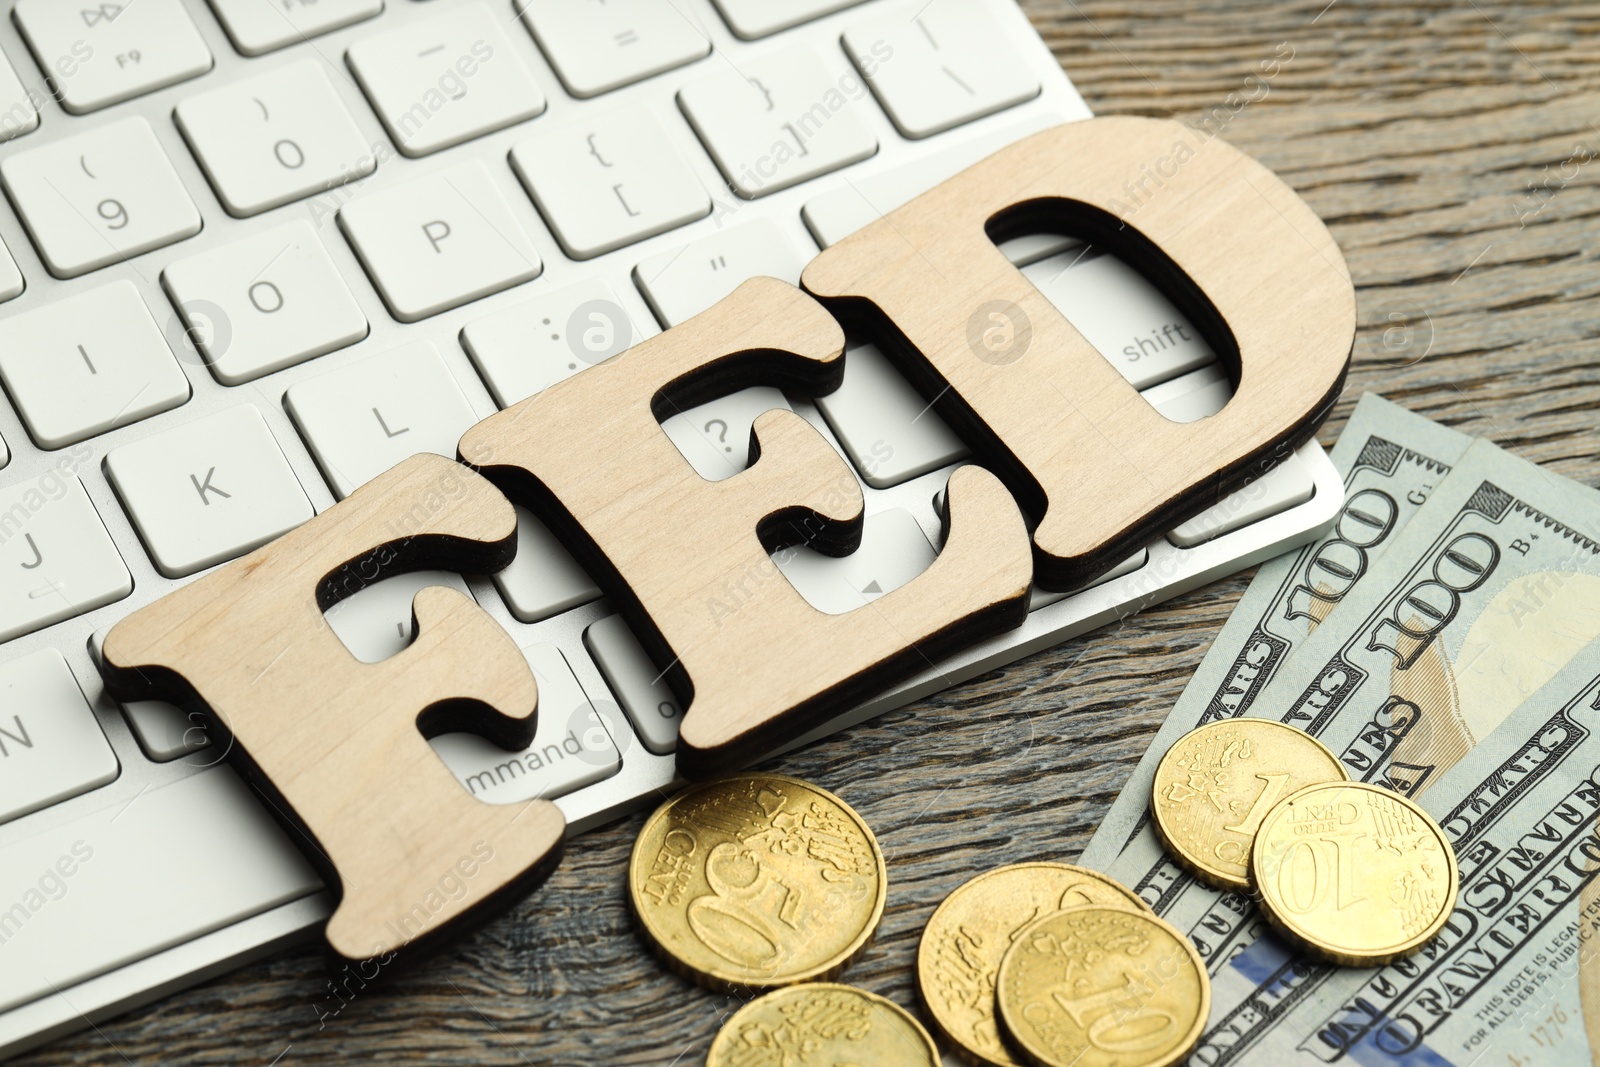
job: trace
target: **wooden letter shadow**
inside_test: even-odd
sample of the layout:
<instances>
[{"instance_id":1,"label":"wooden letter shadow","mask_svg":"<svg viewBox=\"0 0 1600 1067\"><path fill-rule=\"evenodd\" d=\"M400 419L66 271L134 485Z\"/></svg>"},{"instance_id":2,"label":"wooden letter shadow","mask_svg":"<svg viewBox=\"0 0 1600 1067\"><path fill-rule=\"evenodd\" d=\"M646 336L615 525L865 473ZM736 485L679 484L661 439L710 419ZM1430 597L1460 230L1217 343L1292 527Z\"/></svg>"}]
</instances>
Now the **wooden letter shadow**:
<instances>
[{"instance_id":1,"label":"wooden letter shadow","mask_svg":"<svg viewBox=\"0 0 1600 1067\"><path fill-rule=\"evenodd\" d=\"M458 729L473 732L511 750L528 745L534 734L537 691L531 670L510 636L472 601L448 587L425 587L413 600L415 642L388 660L368 665L354 658L322 616L325 608L379 579L427 566L482 574L505 567L515 554L515 512L501 494L471 470L434 454L414 456L290 533L124 619L110 631L102 649L107 686L120 699L161 698L201 711L232 763L271 803L279 817L313 839L307 855L343 896L325 931L330 947L349 960L366 959L413 944L422 949L443 933L483 919L539 883L559 860L566 825L559 809L544 799L507 807L473 800L425 740ZM447 875L467 884L468 892L454 901L438 891Z\"/></svg>"},{"instance_id":2,"label":"wooden letter shadow","mask_svg":"<svg viewBox=\"0 0 1600 1067\"><path fill-rule=\"evenodd\" d=\"M689 465L660 427L660 418L746 385L776 385L813 395L836 388L842 375L843 334L837 324L814 300L774 278L753 278L703 314L491 417L465 433L461 456L543 517L607 592L687 707L677 751L677 768L695 776L731 770L961 647L1021 623L1032 570L1027 535L1015 504L996 477L977 467L961 467L949 480L946 545L928 571L898 590L849 613L830 616L810 606L778 571L767 553L797 542L840 556L859 545L864 503L856 478L818 432L791 410L768 410L753 423L750 468L719 482L707 482Z\"/></svg>"},{"instance_id":3,"label":"wooden letter shadow","mask_svg":"<svg viewBox=\"0 0 1600 1067\"><path fill-rule=\"evenodd\" d=\"M801 284L844 320L861 324L1008 486L1034 519L1035 580L1046 589L1076 588L1213 503L1313 434L1341 389L1356 326L1353 288L1343 258L1323 223L1287 185L1244 153L1175 122L1110 116L1056 126L1003 149L831 247L806 266ZM1161 417L996 247L996 241L1040 230L1070 234L1119 256L1153 280L1194 324L1233 377L1236 393L1221 413L1183 425Z\"/></svg>"}]
</instances>

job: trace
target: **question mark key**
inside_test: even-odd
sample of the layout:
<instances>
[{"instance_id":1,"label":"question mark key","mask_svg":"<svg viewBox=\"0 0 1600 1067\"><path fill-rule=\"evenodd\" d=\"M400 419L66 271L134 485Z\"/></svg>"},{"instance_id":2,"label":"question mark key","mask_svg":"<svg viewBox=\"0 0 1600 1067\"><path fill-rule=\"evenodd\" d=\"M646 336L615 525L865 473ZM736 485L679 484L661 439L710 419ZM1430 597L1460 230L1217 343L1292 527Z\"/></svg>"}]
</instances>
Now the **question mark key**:
<instances>
[{"instance_id":1,"label":"question mark key","mask_svg":"<svg viewBox=\"0 0 1600 1067\"><path fill-rule=\"evenodd\" d=\"M791 409L781 390L769 387L751 387L676 414L662 422L662 428L687 461L701 476L713 481L721 480L744 470L749 464L748 444L753 423L763 413L774 408Z\"/></svg>"}]
</instances>

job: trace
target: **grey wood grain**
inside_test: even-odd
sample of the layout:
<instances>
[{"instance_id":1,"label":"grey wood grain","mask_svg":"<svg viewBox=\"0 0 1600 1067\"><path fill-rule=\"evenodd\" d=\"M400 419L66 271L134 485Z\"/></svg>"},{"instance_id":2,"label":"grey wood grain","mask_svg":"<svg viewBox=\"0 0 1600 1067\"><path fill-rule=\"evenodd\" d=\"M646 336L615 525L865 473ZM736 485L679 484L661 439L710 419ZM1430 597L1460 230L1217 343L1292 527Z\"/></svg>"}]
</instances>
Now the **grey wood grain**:
<instances>
[{"instance_id":1,"label":"grey wood grain","mask_svg":"<svg viewBox=\"0 0 1600 1067\"><path fill-rule=\"evenodd\" d=\"M1572 2L1313 0L1025 0L1024 5L1095 111L1193 118L1225 109L1224 136L1282 174L1332 226L1358 283L1362 325L1347 395L1321 437L1331 443L1359 392L1369 389L1592 485L1600 474L1596 406L1600 404L1600 164L1562 165L1600 150L1600 4ZM549 885L509 915L423 967L358 993L336 1017L322 956L306 948L232 974L37 1051L21 1063L328 1064L350 1059L459 1064L696 1064L736 1000L696 989L659 968L630 927L622 876L642 814L576 840ZM945 894L973 873L1008 861L1077 855L1237 599L1247 575L1216 584L771 763L839 792L874 826L890 863L891 896L879 937L844 978L910 1006L915 1003L912 967L920 927ZM1271 79L1251 80L1283 45L1293 53ZM1228 94L1253 97L1232 111Z\"/></svg>"}]
</instances>

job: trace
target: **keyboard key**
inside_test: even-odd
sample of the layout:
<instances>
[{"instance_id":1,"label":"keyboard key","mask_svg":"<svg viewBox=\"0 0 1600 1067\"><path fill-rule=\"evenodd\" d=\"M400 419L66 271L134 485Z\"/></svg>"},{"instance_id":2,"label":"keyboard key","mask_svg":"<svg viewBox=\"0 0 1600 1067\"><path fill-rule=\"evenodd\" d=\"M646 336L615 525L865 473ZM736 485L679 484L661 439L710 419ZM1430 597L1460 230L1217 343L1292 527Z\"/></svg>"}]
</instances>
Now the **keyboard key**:
<instances>
[{"instance_id":1,"label":"keyboard key","mask_svg":"<svg viewBox=\"0 0 1600 1067\"><path fill-rule=\"evenodd\" d=\"M763 275L778 278L796 286L807 259L770 218L733 226L642 262L634 270L634 280L664 327L671 327L716 304L746 279Z\"/></svg>"},{"instance_id":2,"label":"keyboard key","mask_svg":"<svg viewBox=\"0 0 1600 1067\"><path fill-rule=\"evenodd\" d=\"M542 262L484 164L474 160L408 183L362 196L339 211L339 222L393 316L401 322L414 322L535 278L542 270Z\"/></svg>"},{"instance_id":3,"label":"keyboard key","mask_svg":"<svg viewBox=\"0 0 1600 1067\"><path fill-rule=\"evenodd\" d=\"M354 591L328 609L324 615L330 627L356 659L365 663L381 662L402 651L414 641L413 603L417 594L426 587L441 586L448 587L471 599L471 593L459 574L447 571L418 571L385 579Z\"/></svg>"},{"instance_id":4,"label":"keyboard key","mask_svg":"<svg viewBox=\"0 0 1600 1067\"><path fill-rule=\"evenodd\" d=\"M190 385L133 283L121 279L0 321L0 376L35 442L43 449L58 449L183 404L190 397Z\"/></svg>"},{"instance_id":5,"label":"keyboard key","mask_svg":"<svg viewBox=\"0 0 1600 1067\"><path fill-rule=\"evenodd\" d=\"M1011 48L992 12L972 0L935 0L854 24L843 34L844 47L901 133L912 139L927 137L1038 96L1041 84L1028 63Z\"/></svg>"},{"instance_id":6,"label":"keyboard key","mask_svg":"<svg viewBox=\"0 0 1600 1067\"><path fill-rule=\"evenodd\" d=\"M588 575L546 526L525 509L517 507L518 545L516 557L508 567L492 576L495 584L514 616L524 623L537 622L571 608L598 599L600 592Z\"/></svg>"},{"instance_id":7,"label":"keyboard key","mask_svg":"<svg viewBox=\"0 0 1600 1067\"><path fill-rule=\"evenodd\" d=\"M453 459L461 436L478 418L431 342L419 341L395 350L369 357L290 387L284 402L337 499L343 499L361 485L409 457L425 450Z\"/></svg>"},{"instance_id":8,"label":"keyboard key","mask_svg":"<svg viewBox=\"0 0 1600 1067\"><path fill-rule=\"evenodd\" d=\"M757 39L839 10L858 4L862 0L785 0L781 4L769 0L715 0L717 8L736 35L747 40Z\"/></svg>"},{"instance_id":9,"label":"keyboard key","mask_svg":"<svg viewBox=\"0 0 1600 1067\"><path fill-rule=\"evenodd\" d=\"M116 778L120 766L61 653L49 648L0 665L0 824L107 784Z\"/></svg>"},{"instance_id":10,"label":"keyboard key","mask_svg":"<svg viewBox=\"0 0 1600 1067\"><path fill-rule=\"evenodd\" d=\"M838 615L853 611L912 581L936 559L934 550L911 513L898 508L867 516L858 550L844 557L830 557L801 546L782 550L772 556L778 568L807 602L823 613Z\"/></svg>"},{"instance_id":11,"label":"keyboard key","mask_svg":"<svg viewBox=\"0 0 1600 1067\"><path fill-rule=\"evenodd\" d=\"M138 701L122 705L122 710L141 749L151 762L168 762L210 746L209 736L202 716L197 712L187 712L163 701Z\"/></svg>"},{"instance_id":12,"label":"keyboard key","mask_svg":"<svg viewBox=\"0 0 1600 1067\"><path fill-rule=\"evenodd\" d=\"M1140 394L1166 418L1174 422L1189 423L1219 412L1233 395L1233 386L1227 375L1217 363L1213 363L1144 391Z\"/></svg>"},{"instance_id":13,"label":"keyboard key","mask_svg":"<svg viewBox=\"0 0 1600 1067\"><path fill-rule=\"evenodd\" d=\"M739 69L728 66L707 77L687 83L679 93L679 104L734 190L741 196L753 200L872 156L878 149L876 138L859 115L865 89L852 96L842 91L840 74L828 66L816 52L804 47L794 47L742 65Z\"/></svg>"},{"instance_id":14,"label":"keyboard key","mask_svg":"<svg viewBox=\"0 0 1600 1067\"><path fill-rule=\"evenodd\" d=\"M187 712L167 702L158 700L124 702L117 701L140 748L148 760L159 763L168 762L210 746L209 734L202 713ZM97 630L90 636L89 647L96 667L103 669L103 645L107 630ZM204 766L220 761L220 757L200 759L194 762Z\"/></svg>"},{"instance_id":15,"label":"keyboard key","mask_svg":"<svg viewBox=\"0 0 1600 1067\"><path fill-rule=\"evenodd\" d=\"M613 288L597 277L554 291L468 324L462 332L462 343L499 407L506 408L593 364L620 353L643 336L621 304Z\"/></svg>"},{"instance_id":16,"label":"keyboard key","mask_svg":"<svg viewBox=\"0 0 1600 1067\"><path fill-rule=\"evenodd\" d=\"M650 753L665 754L675 751L683 712L678 700L620 615L612 615L592 624L584 632L584 642L611 691L619 702L643 745Z\"/></svg>"},{"instance_id":17,"label":"keyboard key","mask_svg":"<svg viewBox=\"0 0 1600 1067\"><path fill-rule=\"evenodd\" d=\"M4 54L0 54L0 143L22 136L38 128L40 121L38 110L17 75L13 66Z\"/></svg>"},{"instance_id":18,"label":"keyboard key","mask_svg":"<svg viewBox=\"0 0 1600 1067\"><path fill-rule=\"evenodd\" d=\"M1215 355L1190 322L1143 276L1115 256L1073 249L1023 268L1023 272L1075 327L1137 390L1143 390L1215 361Z\"/></svg>"},{"instance_id":19,"label":"keyboard key","mask_svg":"<svg viewBox=\"0 0 1600 1067\"><path fill-rule=\"evenodd\" d=\"M846 353L844 381L836 392L817 397L815 401L832 431L865 482L875 488L889 488L964 458L970 453L965 444L875 346L863 344L850 347Z\"/></svg>"},{"instance_id":20,"label":"keyboard key","mask_svg":"<svg viewBox=\"0 0 1600 1067\"><path fill-rule=\"evenodd\" d=\"M25 288L24 279L13 258L3 242L0 242L0 303L21 295Z\"/></svg>"},{"instance_id":21,"label":"keyboard key","mask_svg":"<svg viewBox=\"0 0 1600 1067\"><path fill-rule=\"evenodd\" d=\"M201 217L148 123L143 117L130 117L14 155L0 162L0 176L49 270L58 278L71 278L192 236L201 230ZM139 9L151 0L140 0Z\"/></svg>"},{"instance_id":22,"label":"keyboard key","mask_svg":"<svg viewBox=\"0 0 1600 1067\"><path fill-rule=\"evenodd\" d=\"M105 459L106 473L162 575L179 578L247 553L312 517L312 508L260 413L253 406L239 406L112 450Z\"/></svg>"},{"instance_id":23,"label":"keyboard key","mask_svg":"<svg viewBox=\"0 0 1600 1067\"><path fill-rule=\"evenodd\" d=\"M399 150L407 156L420 157L539 115L547 101L507 38L500 15L481 2L454 7L360 39L347 52L347 61Z\"/></svg>"},{"instance_id":24,"label":"keyboard key","mask_svg":"<svg viewBox=\"0 0 1600 1067\"><path fill-rule=\"evenodd\" d=\"M235 47L242 55L255 56L279 49L375 16L383 10L383 0L314 0L310 3L287 0L211 0L212 5Z\"/></svg>"},{"instance_id":25,"label":"keyboard key","mask_svg":"<svg viewBox=\"0 0 1600 1067\"><path fill-rule=\"evenodd\" d=\"M64 463L44 475L0 488L0 576L0 643L117 601L132 593L132 578L81 483L70 472L70 464Z\"/></svg>"},{"instance_id":26,"label":"keyboard key","mask_svg":"<svg viewBox=\"0 0 1600 1067\"><path fill-rule=\"evenodd\" d=\"M634 271L634 278L664 327L678 324L716 303L749 277L766 274L797 284L804 261L790 241L768 220L736 226L643 262ZM669 437L701 475L711 481L729 477L748 467L750 429L756 417L768 409L790 407L780 390L767 387L750 387L673 416L661 424Z\"/></svg>"},{"instance_id":27,"label":"keyboard key","mask_svg":"<svg viewBox=\"0 0 1600 1067\"><path fill-rule=\"evenodd\" d=\"M18 0L12 13L40 67L46 72L64 108L72 114L85 114L198 76L212 69L212 56L180 0L128 0L98 3L55 0Z\"/></svg>"},{"instance_id":28,"label":"keyboard key","mask_svg":"<svg viewBox=\"0 0 1600 1067\"><path fill-rule=\"evenodd\" d=\"M1283 461L1199 515L1171 531L1167 539L1179 548L1193 547L1281 512L1311 499L1315 490L1314 477L1298 453L1290 453Z\"/></svg>"},{"instance_id":29,"label":"keyboard key","mask_svg":"<svg viewBox=\"0 0 1600 1067\"><path fill-rule=\"evenodd\" d=\"M1298 453L1290 453L1285 460L1168 534L1168 541L1180 548L1193 547L1310 500L1315 492L1314 476ZM1178 422L1192 422L1222 410L1233 393L1232 385L1222 370L1214 364L1151 389L1142 394L1163 416Z\"/></svg>"},{"instance_id":30,"label":"keyboard key","mask_svg":"<svg viewBox=\"0 0 1600 1067\"><path fill-rule=\"evenodd\" d=\"M317 891L321 886L309 865L254 794L227 767L216 767L105 805L91 813L53 823L0 847L0 900L20 903L30 914L8 926L0 978L0 1012L66 990L83 981ZM66 883L69 902L31 905L42 873L54 870Z\"/></svg>"},{"instance_id":31,"label":"keyboard key","mask_svg":"<svg viewBox=\"0 0 1600 1067\"><path fill-rule=\"evenodd\" d=\"M538 691L538 724L534 741L521 752L508 752L473 734L444 734L429 743L472 795L488 803L517 803L540 797L553 799L616 774L621 769L621 756L601 713L591 704L557 647L542 643L522 650L535 674Z\"/></svg>"},{"instance_id":32,"label":"keyboard key","mask_svg":"<svg viewBox=\"0 0 1600 1067\"><path fill-rule=\"evenodd\" d=\"M1138 570L1148 562L1149 549L1141 549L1109 571L1087 584L1070 591L1046 591L1035 586L1030 593L1029 611L1048 606L1075 594L1091 589Z\"/></svg>"},{"instance_id":33,"label":"keyboard key","mask_svg":"<svg viewBox=\"0 0 1600 1067\"><path fill-rule=\"evenodd\" d=\"M673 0L615 0L597 7L589 0L529 0L521 15L571 95L582 98L592 97L697 60L710 53L710 42Z\"/></svg>"},{"instance_id":34,"label":"keyboard key","mask_svg":"<svg viewBox=\"0 0 1600 1067\"><path fill-rule=\"evenodd\" d=\"M1149 561L1149 548L1143 548L1138 551L1099 577L1072 590L1060 591L1045 591L1034 585L1030 592L1028 610L1033 611L1053 604L1082 592L1092 589L1138 570ZM932 503L935 512L942 512L944 491L940 489L934 496Z\"/></svg>"},{"instance_id":35,"label":"keyboard key","mask_svg":"<svg viewBox=\"0 0 1600 1067\"><path fill-rule=\"evenodd\" d=\"M780 390L769 387L750 387L673 415L662 422L662 429L699 474L710 481L719 481L745 470L749 464L749 440L753 423L763 412L777 408L791 408Z\"/></svg>"},{"instance_id":36,"label":"keyboard key","mask_svg":"<svg viewBox=\"0 0 1600 1067\"><path fill-rule=\"evenodd\" d=\"M376 169L375 159L321 63L307 59L182 100L175 111L176 121L229 214L246 217L369 175Z\"/></svg>"},{"instance_id":37,"label":"keyboard key","mask_svg":"<svg viewBox=\"0 0 1600 1067\"><path fill-rule=\"evenodd\" d=\"M181 314L215 378L225 385L239 385L272 372L356 343L368 335L367 321L309 223L299 219L171 264L162 274L162 283Z\"/></svg>"},{"instance_id":38,"label":"keyboard key","mask_svg":"<svg viewBox=\"0 0 1600 1067\"><path fill-rule=\"evenodd\" d=\"M513 147L510 161L568 256L582 261L677 227L711 213L711 200L657 118L644 106L613 110L539 133Z\"/></svg>"}]
</instances>

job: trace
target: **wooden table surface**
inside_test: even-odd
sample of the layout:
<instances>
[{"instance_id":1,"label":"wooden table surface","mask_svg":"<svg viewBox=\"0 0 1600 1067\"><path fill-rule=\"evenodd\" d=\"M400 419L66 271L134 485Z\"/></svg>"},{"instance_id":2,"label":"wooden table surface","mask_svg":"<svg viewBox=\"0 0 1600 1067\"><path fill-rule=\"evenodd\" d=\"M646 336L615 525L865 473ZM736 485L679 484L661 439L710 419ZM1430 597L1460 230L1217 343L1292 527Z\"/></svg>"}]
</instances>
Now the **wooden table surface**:
<instances>
[{"instance_id":1,"label":"wooden table surface","mask_svg":"<svg viewBox=\"0 0 1600 1067\"><path fill-rule=\"evenodd\" d=\"M1224 136L1280 173L1332 227L1357 281L1361 324L1345 399L1321 436L1332 443L1359 393L1369 389L1591 485L1600 483L1600 370L1599 167L1584 162L1600 153L1600 5L1563 0L1395 0L1026 0L1023 5L1095 111L1194 119L1241 93L1254 97L1229 121ZM17 1061L29 1064L133 1063L326 1064L360 1061L551 1065L697 1064L736 1000L700 990L662 970L631 929L623 877L642 814L576 840L552 880L516 910L423 967L362 993L334 1018L323 956L311 947L247 968L51 1045ZM945 894L979 870L1025 859L1076 857L1244 589L1249 574L1225 580L770 763L840 793L873 826L888 860L891 892L879 936L843 979L913 1006L913 954L924 922ZM1246 82L1264 60L1292 53L1271 80Z\"/></svg>"}]
</instances>

